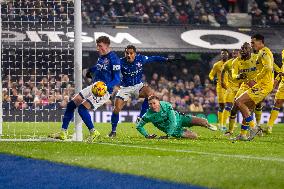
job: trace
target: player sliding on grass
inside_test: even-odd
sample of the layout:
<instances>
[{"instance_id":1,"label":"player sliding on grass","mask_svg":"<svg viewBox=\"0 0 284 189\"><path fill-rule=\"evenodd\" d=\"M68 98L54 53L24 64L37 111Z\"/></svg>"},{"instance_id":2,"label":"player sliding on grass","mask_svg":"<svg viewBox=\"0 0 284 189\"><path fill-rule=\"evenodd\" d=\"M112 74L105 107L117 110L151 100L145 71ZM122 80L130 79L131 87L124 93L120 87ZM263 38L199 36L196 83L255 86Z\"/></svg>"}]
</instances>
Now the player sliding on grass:
<instances>
[{"instance_id":1,"label":"player sliding on grass","mask_svg":"<svg viewBox=\"0 0 284 189\"><path fill-rule=\"evenodd\" d=\"M64 115L62 125L61 132L51 136L51 137L63 140L67 139L67 129L70 122L73 119L75 110L78 106L78 112L84 122L89 129L90 135L87 141L91 142L97 138L101 134L95 129L90 116L88 110L95 110L107 102L110 98L114 86L120 84L120 61L118 57L110 48L110 39L105 36L101 36L96 40L97 50L100 56L97 62L90 70L90 71L93 76L93 81L96 85L98 80L101 84L105 83L107 87L107 90L104 95L99 93L106 89L106 87L100 87L100 91L93 85L88 86L79 92L79 94L76 94L72 100L68 102Z\"/></svg>"},{"instance_id":2,"label":"player sliding on grass","mask_svg":"<svg viewBox=\"0 0 284 189\"><path fill-rule=\"evenodd\" d=\"M147 110L149 106L148 105L148 97L153 94L153 90L148 86L143 83L142 79L143 71L143 67L145 64L157 62L167 62L168 60L167 58L159 56L147 56L136 54L136 47L132 45L128 45L125 49L125 57L121 59L121 70L122 78L120 90L118 92L115 99L113 112L111 118L112 130L109 134L109 137L116 137L116 130L119 119L119 113L122 109L131 96L135 96L137 98L145 98L141 108L141 111L139 117L142 117Z\"/></svg>"},{"instance_id":3,"label":"player sliding on grass","mask_svg":"<svg viewBox=\"0 0 284 189\"><path fill-rule=\"evenodd\" d=\"M144 136L150 139L158 136L154 134L149 135L145 129L144 130L144 125L149 122L154 123L152 124L167 135L159 138L166 138L171 137L182 138L197 139L197 134L187 129L188 128L194 126L199 126L207 128L213 131L217 131L217 127L208 123L206 119L196 117L189 114L182 114L174 110L173 109L172 105L168 102L163 101L159 101L159 97L153 95L148 98L149 104L149 108L142 118L138 123L136 127L139 132Z\"/></svg>"}]
</instances>

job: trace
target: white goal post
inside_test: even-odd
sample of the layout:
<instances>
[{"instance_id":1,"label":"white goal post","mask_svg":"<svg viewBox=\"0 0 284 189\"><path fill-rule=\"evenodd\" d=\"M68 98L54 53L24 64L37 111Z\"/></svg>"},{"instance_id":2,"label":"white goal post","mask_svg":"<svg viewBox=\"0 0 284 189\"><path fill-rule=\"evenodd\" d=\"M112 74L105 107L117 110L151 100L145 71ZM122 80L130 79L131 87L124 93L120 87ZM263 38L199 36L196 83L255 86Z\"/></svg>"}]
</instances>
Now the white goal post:
<instances>
[{"instance_id":1,"label":"white goal post","mask_svg":"<svg viewBox=\"0 0 284 189\"><path fill-rule=\"evenodd\" d=\"M54 140L45 139L47 131L55 132L60 131L60 127L63 113L67 103L75 93L78 93L82 88L82 46L81 35L82 31L81 10L81 0L30 0L27 6L18 6L25 1L11 0L0 0L0 75L0 141L52 141ZM75 121L75 131L72 137L73 141L83 141L82 128L82 121L76 110L74 121ZM56 43L49 37L55 33L66 33L74 32L75 39L73 43L66 35L58 35L61 41ZM29 94L30 101L25 100ZM14 9L5 10L10 6ZM48 130L43 131L43 127Z\"/></svg>"}]
</instances>

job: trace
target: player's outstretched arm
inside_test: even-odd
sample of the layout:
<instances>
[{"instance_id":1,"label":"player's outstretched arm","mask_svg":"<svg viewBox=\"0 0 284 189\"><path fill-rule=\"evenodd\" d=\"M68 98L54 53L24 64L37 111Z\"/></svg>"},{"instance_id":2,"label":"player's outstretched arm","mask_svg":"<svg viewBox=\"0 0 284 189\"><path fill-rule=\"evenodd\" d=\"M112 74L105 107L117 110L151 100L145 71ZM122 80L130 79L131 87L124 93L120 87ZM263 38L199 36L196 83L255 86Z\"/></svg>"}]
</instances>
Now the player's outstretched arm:
<instances>
[{"instance_id":1,"label":"player's outstretched arm","mask_svg":"<svg viewBox=\"0 0 284 189\"><path fill-rule=\"evenodd\" d=\"M150 136L147 132L145 128L144 129L144 125L148 122L149 122L145 117L144 115L141 120L137 123L136 128L140 134L142 134L146 139L149 135Z\"/></svg>"},{"instance_id":2,"label":"player's outstretched arm","mask_svg":"<svg viewBox=\"0 0 284 189\"><path fill-rule=\"evenodd\" d=\"M216 74L216 68L215 63L209 74L209 78L212 82Z\"/></svg>"},{"instance_id":3,"label":"player's outstretched arm","mask_svg":"<svg viewBox=\"0 0 284 189\"><path fill-rule=\"evenodd\" d=\"M145 64L157 62L162 63L168 62L168 58L167 58L160 56L143 56L143 63Z\"/></svg>"}]
</instances>

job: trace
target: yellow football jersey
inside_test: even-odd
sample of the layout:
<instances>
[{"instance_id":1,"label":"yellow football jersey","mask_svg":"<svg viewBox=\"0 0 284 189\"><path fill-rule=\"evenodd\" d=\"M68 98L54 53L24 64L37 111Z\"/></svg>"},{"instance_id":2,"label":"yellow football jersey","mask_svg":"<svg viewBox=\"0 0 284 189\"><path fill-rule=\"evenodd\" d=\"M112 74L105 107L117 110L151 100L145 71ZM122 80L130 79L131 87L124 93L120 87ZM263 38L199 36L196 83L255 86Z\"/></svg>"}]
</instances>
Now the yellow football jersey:
<instances>
[{"instance_id":1,"label":"yellow football jersey","mask_svg":"<svg viewBox=\"0 0 284 189\"><path fill-rule=\"evenodd\" d=\"M225 62L223 70L224 73L225 71L225 76L226 76L224 80L226 81L226 85L230 88L231 87L237 87L239 86L239 82L233 79L232 73L233 61L236 58L232 58L230 59L226 62Z\"/></svg>"},{"instance_id":2,"label":"yellow football jersey","mask_svg":"<svg viewBox=\"0 0 284 189\"><path fill-rule=\"evenodd\" d=\"M209 79L212 80L213 80L216 75L217 75L217 87L221 87L222 89L221 84L221 74L223 67L225 63L225 61L224 63L221 59L220 61L216 62L211 70L209 74Z\"/></svg>"},{"instance_id":3,"label":"yellow football jersey","mask_svg":"<svg viewBox=\"0 0 284 189\"><path fill-rule=\"evenodd\" d=\"M257 55L253 54L252 54L249 60L243 60L239 57L234 60L232 64L232 77L234 81L239 83L246 82L247 82L255 78L257 74ZM243 73L247 76L246 77L245 79L241 79L237 80L238 75L242 73Z\"/></svg>"},{"instance_id":4,"label":"yellow football jersey","mask_svg":"<svg viewBox=\"0 0 284 189\"><path fill-rule=\"evenodd\" d=\"M259 71L259 72L254 80L258 83L260 83L266 85L273 85L274 81L274 77L273 66L274 60L273 55L269 48L265 47L264 47L258 52L257 57L257 67Z\"/></svg>"},{"instance_id":5,"label":"yellow football jersey","mask_svg":"<svg viewBox=\"0 0 284 189\"><path fill-rule=\"evenodd\" d=\"M273 70L277 72L278 73L282 72L282 69L280 68L279 67L274 61L273 64Z\"/></svg>"},{"instance_id":6,"label":"yellow football jersey","mask_svg":"<svg viewBox=\"0 0 284 189\"><path fill-rule=\"evenodd\" d=\"M282 65L281 70L284 74L284 66L283 68L284 64L284 50L282 50Z\"/></svg>"},{"instance_id":7,"label":"yellow football jersey","mask_svg":"<svg viewBox=\"0 0 284 189\"><path fill-rule=\"evenodd\" d=\"M282 50L282 66L284 63L284 50ZM281 67L283 68L283 66ZM281 70L283 71L283 69Z\"/></svg>"},{"instance_id":8,"label":"yellow football jersey","mask_svg":"<svg viewBox=\"0 0 284 189\"><path fill-rule=\"evenodd\" d=\"M275 95L275 100L282 99L284 99L284 79L283 75L282 77L280 77L279 73L275 79L279 81L277 82L281 81L278 87L277 91ZM282 64L281 71L284 72L284 50L282 50Z\"/></svg>"},{"instance_id":9,"label":"yellow football jersey","mask_svg":"<svg viewBox=\"0 0 284 189\"><path fill-rule=\"evenodd\" d=\"M284 50L282 50L282 63L281 72L284 73ZM283 84L284 82L284 78L283 80L284 77L280 77L279 74L278 74L275 79L278 81L282 80L281 81Z\"/></svg>"}]
</instances>

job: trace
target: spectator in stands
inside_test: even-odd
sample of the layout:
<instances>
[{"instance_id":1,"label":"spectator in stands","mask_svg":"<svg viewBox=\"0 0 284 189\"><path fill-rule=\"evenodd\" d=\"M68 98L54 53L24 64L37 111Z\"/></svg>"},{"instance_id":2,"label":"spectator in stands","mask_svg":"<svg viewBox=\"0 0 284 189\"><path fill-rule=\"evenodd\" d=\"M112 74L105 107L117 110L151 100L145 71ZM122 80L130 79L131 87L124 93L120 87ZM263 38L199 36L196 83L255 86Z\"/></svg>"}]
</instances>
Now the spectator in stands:
<instances>
[{"instance_id":1,"label":"spectator in stands","mask_svg":"<svg viewBox=\"0 0 284 189\"><path fill-rule=\"evenodd\" d=\"M224 7L223 7L221 3L218 3L213 10L214 12L216 21L222 26L226 26L227 24L227 12Z\"/></svg>"},{"instance_id":2,"label":"spectator in stands","mask_svg":"<svg viewBox=\"0 0 284 189\"><path fill-rule=\"evenodd\" d=\"M250 13L252 17L252 25L259 25L259 26L264 24L265 20L263 19L264 17L262 15L262 11L258 8L258 4L254 1L252 4Z\"/></svg>"},{"instance_id":3,"label":"spectator in stands","mask_svg":"<svg viewBox=\"0 0 284 189\"><path fill-rule=\"evenodd\" d=\"M227 0L228 4L228 10L226 11L233 13L235 12L235 8L236 6L237 0Z\"/></svg>"},{"instance_id":4,"label":"spectator in stands","mask_svg":"<svg viewBox=\"0 0 284 189\"><path fill-rule=\"evenodd\" d=\"M194 100L192 104L190 104L189 109L190 112L203 112L203 108L201 104L198 99L199 98L194 98Z\"/></svg>"},{"instance_id":5,"label":"spectator in stands","mask_svg":"<svg viewBox=\"0 0 284 189\"><path fill-rule=\"evenodd\" d=\"M26 102L24 100L23 95L19 95L18 94L17 99L15 103L15 108L18 110L23 110L27 108L28 106Z\"/></svg>"}]
</instances>

